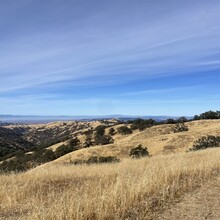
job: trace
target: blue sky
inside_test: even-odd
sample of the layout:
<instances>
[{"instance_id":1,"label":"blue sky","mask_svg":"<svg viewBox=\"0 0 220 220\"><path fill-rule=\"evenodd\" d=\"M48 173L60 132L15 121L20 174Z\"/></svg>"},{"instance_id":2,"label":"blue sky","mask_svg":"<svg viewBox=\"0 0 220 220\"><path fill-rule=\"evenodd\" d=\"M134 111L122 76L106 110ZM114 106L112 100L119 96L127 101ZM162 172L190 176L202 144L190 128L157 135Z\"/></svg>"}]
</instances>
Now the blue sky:
<instances>
[{"instance_id":1,"label":"blue sky","mask_svg":"<svg viewBox=\"0 0 220 220\"><path fill-rule=\"evenodd\" d=\"M137 115L193 115L210 109L217 110L220 106L220 0L165 0L64 0L0 0L0 95L1 107L0 114L63 115L101 115L114 114Z\"/></svg>"}]
</instances>

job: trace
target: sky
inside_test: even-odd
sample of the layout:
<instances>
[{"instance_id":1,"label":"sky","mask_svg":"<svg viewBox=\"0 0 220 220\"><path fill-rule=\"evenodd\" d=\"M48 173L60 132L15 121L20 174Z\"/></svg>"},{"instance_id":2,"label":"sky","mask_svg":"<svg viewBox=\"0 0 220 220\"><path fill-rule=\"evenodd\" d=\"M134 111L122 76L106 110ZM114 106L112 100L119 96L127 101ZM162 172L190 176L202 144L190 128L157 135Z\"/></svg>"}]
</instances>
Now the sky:
<instances>
[{"instance_id":1,"label":"sky","mask_svg":"<svg viewBox=\"0 0 220 220\"><path fill-rule=\"evenodd\" d=\"M133 115L153 115L188 116L198 114L208 110L220 110L220 0L214 0L110 0L0 0L0 99L1 105L0 114L27 115L110 115L114 114Z\"/></svg>"}]
</instances>

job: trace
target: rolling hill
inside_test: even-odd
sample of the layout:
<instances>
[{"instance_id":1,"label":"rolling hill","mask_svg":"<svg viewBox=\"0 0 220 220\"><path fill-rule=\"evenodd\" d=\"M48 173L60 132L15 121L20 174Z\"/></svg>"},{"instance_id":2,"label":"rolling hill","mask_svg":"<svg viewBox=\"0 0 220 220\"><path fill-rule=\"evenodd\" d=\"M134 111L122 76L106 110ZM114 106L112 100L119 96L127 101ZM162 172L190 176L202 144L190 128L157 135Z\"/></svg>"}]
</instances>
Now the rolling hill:
<instances>
[{"instance_id":1,"label":"rolling hill","mask_svg":"<svg viewBox=\"0 0 220 220\"><path fill-rule=\"evenodd\" d=\"M119 158L128 158L129 153L130 149L135 147L139 144L142 144L143 146L148 148L150 155L155 156L153 155L168 154L179 153L188 151L192 146L195 141L203 136L212 135L216 136L220 135L220 120L202 120L198 121L187 122L186 124L190 130L184 132L174 133L173 130L174 125L159 125L148 128L144 131L140 131L136 130L132 134L126 135L121 135L117 134L113 136L114 138L114 143L107 145L95 146L88 148L78 150L68 154L52 162L53 163L64 163L69 161L73 161L79 159L85 160L92 156L115 156ZM117 125L112 127L116 129L122 125ZM108 129L106 129L106 133L108 133Z\"/></svg>"},{"instance_id":2,"label":"rolling hill","mask_svg":"<svg viewBox=\"0 0 220 220\"><path fill-rule=\"evenodd\" d=\"M136 129L130 134L124 135L117 133L112 136L114 143L102 145L92 145L88 147L82 147L89 133L96 134L99 127L105 125L105 132L106 136L113 127L115 131L122 126L131 127L131 124L120 124L116 121L106 121L80 122L61 122L38 125L7 125L2 127L4 132L8 135L20 132L19 138L35 143L40 143L58 140L55 144L45 146L53 152L69 142L68 138L76 137L80 140L79 148L56 159L28 170L27 172L0 174L0 218L12 220L16 219L72 219L83 220L122 219L126 220L157 219L176 219L180 216L184 219L208 218L217 220L219 216L219 200L220 148L201 150L197 152L189 151L195 141L204 136L211 135L220 136L220 120L204 120L185 122L189 130L175 133L173 124L162 124L149 127L141 131ZM118 163L96 164L84 164L74 165L74 161L80 160L85 161L94 156L105 157L111 156L120 159ZM150 156L140 159L130 159L129 154L130 150L140 144L148 149ZM59 141L63 134L69 134L67 139ZM31 155L32 151L25 152ZM199 213L198 208L203 208ZM12 157L6 160L13 160ZM6 141L8 136L4 136ZM10 136L15 141L14 137Z\"/></svg>"}]
</instances>

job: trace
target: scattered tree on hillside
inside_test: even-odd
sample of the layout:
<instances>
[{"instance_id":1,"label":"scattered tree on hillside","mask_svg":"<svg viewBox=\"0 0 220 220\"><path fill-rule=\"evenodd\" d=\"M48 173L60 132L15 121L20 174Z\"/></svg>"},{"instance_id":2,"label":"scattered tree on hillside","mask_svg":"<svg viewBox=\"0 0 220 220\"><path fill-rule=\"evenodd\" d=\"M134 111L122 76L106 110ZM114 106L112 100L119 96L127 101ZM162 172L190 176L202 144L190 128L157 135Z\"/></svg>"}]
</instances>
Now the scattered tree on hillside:
<instances>
[{"instance_id":1,"label":"scattered tree on hillside","mask_svg":"<svg viewBox=\"0 0 220 220\"><path fill-rule=\"evenodd\" d=\"M110 128L109 131L109 135L113 135L112 136L116 134L116 132L114 128Z\"/></svg>"},{"instance_id":2,"label":"scattered tree on hillside","mask_svg":"<svg viewBox=\"0 0 220 220\"><path fill-rule=\"evenodd\" d=\"M96 134L100 135L100 136L104 135L106 126L104 125L100 125L95 128Z\"/></svg>"},{"instance_id":3,"label":"scattered tree on hillside","mask_svg":"<svg viewBox=\"0 0 220 220\"><path fill-rule=\"evenodd\" d=\"M167 119L165 123L168 124L175 124L176 122L174 119L170 118L168 119Z\"/></svg>"},{"instance_id":4,"label":"scattered tree on hillside","mask_svg":"<svg viewBox=\"0 0 220 220\"><path fill-rule=\"evenodd\" d=\"M145 130L147 128L152 126L156 124L155 120L151 119L146 119L146 120L139 118L137 118L137 119L129 121L129 123L132 123L131 128L133 130L139 129L141 131Z\"/></svg>"},{"instance_id":5,"label":"scattered tree on hillside","mask_svg":"<svg viewBox=\"0 0 220 220\"><path fill-rule=\"evenodd\" d=\"M57 148L55 152L55 154L57 158L62 156L73 151L75 151L79 149L79 147L77 146L72 146L68 144L66 145L62 145Z\"/></svg>"},{"instance_id":6,"label":"scattered tree on hillside","mask_svg":"<svg viewBox=\"0 0 220 220\"><path fill-rule=\"evenodd\" d=\"M198 120L213 119L220 119L220 111L209 111L205 112L199 115L195 115L194 118L194 120Z\"/></svg>"},{"instance_id":7,"label":"scattered tree on hillside","mask_svg":"<svg viewBox=\"0 0 220 220\"><path fill-rule=\"evenodd\" d=\"M139 158L149 156L149 153L147 148L141 146L143 145L140 144L136 147L131 149L129 155L130 157L135 158Z\"/></svg>"},{"instance_id":8,"label":"scattered tree on hillside","mask_svg":"<svg viewBox=\"0 0 220 220\"><path fill-rule=\"evenodd\" d=\"M109 144L114 143L114 139L109 135L100 135L96 134L94 138L95 145L105 145Z\"/></svg>"},{"instance_id":9,"label":"scattered tree on hillside","mask_svg":"<svg viewBox=\"0 0 220 220\"><path fill-rule=\"evenodd\" d=\"M188 121L186 117L181 117L176 121L179 123L184 123Z\"/></svg>"},{"instance_id":10,"label":"scattered tree on hillside","mask_svg":"<svg viewBox=\"0 0 220 220\"><path fill-rule=\"evenodd\" d=\"M126 126L122 126L118 128L117 127L117 132L122 135L132 134L130 133L132 133L132 130Z\"/></svg>"}]
</instances>

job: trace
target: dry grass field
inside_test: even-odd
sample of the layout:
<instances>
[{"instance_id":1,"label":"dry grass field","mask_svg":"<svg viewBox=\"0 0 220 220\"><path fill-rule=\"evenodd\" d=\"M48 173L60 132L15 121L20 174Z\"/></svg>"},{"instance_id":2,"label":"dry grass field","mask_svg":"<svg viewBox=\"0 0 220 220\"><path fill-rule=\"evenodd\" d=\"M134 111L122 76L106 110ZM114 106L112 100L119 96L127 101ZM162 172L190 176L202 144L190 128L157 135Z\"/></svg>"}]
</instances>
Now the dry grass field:
<instances>
[{"instance_id":1,"label":"dry grass field","mask_svg":"<svg viewBox=\"0 0 220 220\"><path fill-rule=\"evenodd\" d=\"M182 153L188 151L192 146L195 141L203 136L212 135L216 136L220 136L220 120L200 120L186 123L189 129L188 131L177 133L173 132L173 125L159 125L148 128L144 131L140 131L136 130L132 134L126 135L120 135L118 134L114 135L114 143L102 146L94 146L90 148L82 149L68 154L52 162L55 163L60 164L79 159L85 160L92 156L115 156L119 158L127 158L129 154L130 149L135 147L139 144L141 144L145 147L147 147L149 152L152 156L159 155L165 155L169 154ZM114 127L115 129L122 125L118 125ZM106 133L108 133L108 129L106 129Z\"/></svg>"},{"instance_id":2,"label":"dry grass field","mask_svg":"<svg viewBox=\"0 0 220 220\"><path fill-rule=\"evenodd\" d=\"M215 178L219 174L220 168L220 151L217 147L216 149L204 150L198 152L180 153L168 155L159 155L148 158L140 159L125 159L119 163L104 165L81 165L77 166L71 165L54 164L52 163L47 166L42 166L25 173L4 175L0 176L0 219L14 220L22 219L41 220L39 219L52 220L56 219L97 220L142 219L157 219L157 214L181 199L185 194L190 192Z\"/></svg>"}]
</instances>

